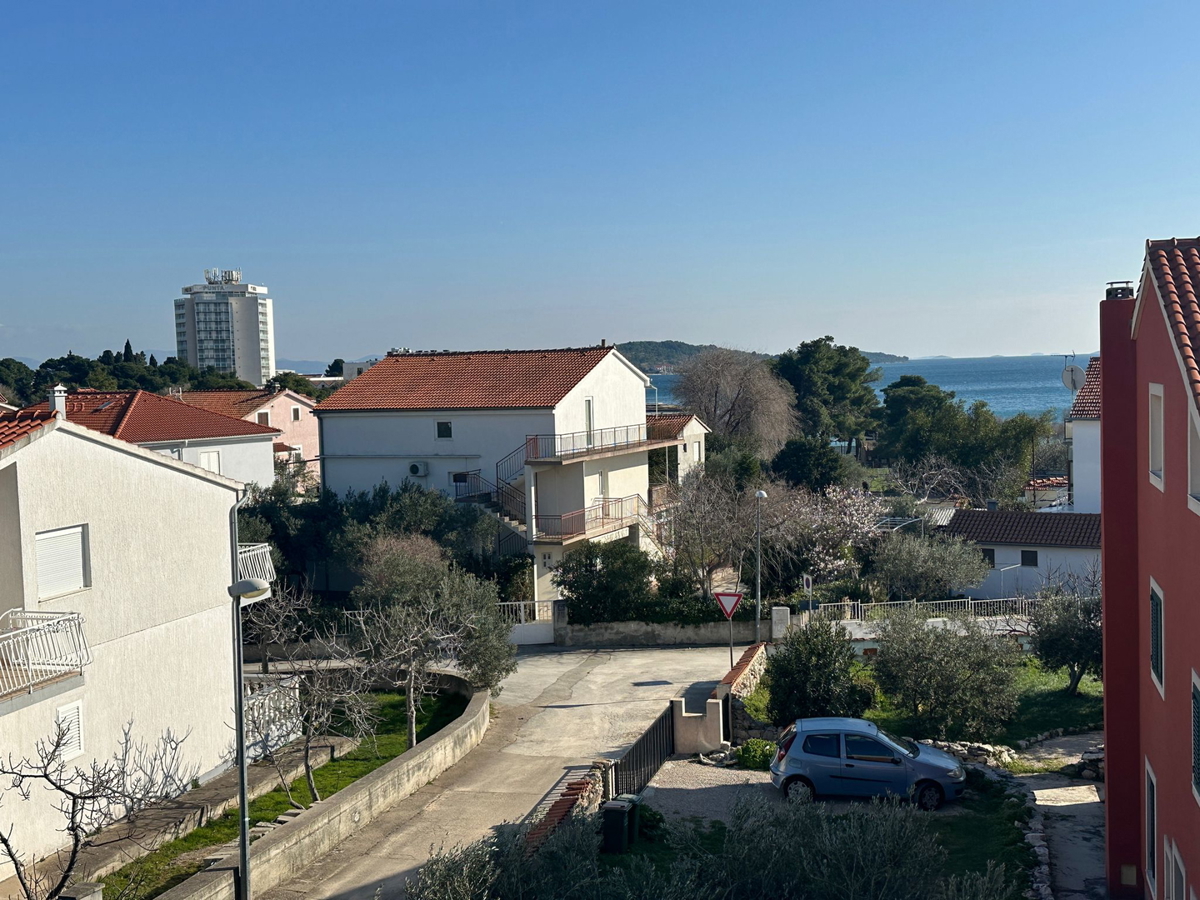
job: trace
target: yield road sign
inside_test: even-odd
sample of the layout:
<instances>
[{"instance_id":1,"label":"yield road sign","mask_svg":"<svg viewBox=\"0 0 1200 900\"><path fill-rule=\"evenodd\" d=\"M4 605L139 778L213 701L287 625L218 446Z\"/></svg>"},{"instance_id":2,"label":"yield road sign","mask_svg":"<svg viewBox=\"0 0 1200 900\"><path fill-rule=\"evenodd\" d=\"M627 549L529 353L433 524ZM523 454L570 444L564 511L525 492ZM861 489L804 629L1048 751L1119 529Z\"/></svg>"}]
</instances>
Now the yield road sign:
<instances>
[{"instance_id":1,"label":"yield road sign","mask_svg":"<svg viewBox=\"0 0 1200 900\"><path fill-rule=\"evenodd\" d=\"M742 598L742 594L735 592L715 592L714 595L722 611L727 619L731 619Z\"/></svg>"}]
</instances>

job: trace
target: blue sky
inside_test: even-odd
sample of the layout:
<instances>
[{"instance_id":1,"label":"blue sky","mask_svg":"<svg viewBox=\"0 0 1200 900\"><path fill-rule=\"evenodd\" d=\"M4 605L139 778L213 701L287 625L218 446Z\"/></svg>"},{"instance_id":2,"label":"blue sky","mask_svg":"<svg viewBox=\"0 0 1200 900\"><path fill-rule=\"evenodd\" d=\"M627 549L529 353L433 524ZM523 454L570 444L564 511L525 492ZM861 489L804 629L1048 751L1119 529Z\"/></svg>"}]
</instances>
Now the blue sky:
<instances>
[{"instance_id":1,"label":"blue sky","mask_svg":"<svg viewBox=\"0 0 1200 900\"><path fill-rule=\"evenodd\" d=\"M1095 310L1106 280L1137 276L1145 238L1200 235L1200 187L1195 159L1196 4L1089 2L801 3L613 2L65 3L49 0L6 7L0 97L0 357L100 352L105 346L173 347L171 300L207 266L238 267L275 297L277 354L290 358L351 358L397 345L423 349L552 346L644 339L714 342L773 352L826 333L864 348L916 355L1091 351L1099 345Z\"/></svg>"}]
</instances>

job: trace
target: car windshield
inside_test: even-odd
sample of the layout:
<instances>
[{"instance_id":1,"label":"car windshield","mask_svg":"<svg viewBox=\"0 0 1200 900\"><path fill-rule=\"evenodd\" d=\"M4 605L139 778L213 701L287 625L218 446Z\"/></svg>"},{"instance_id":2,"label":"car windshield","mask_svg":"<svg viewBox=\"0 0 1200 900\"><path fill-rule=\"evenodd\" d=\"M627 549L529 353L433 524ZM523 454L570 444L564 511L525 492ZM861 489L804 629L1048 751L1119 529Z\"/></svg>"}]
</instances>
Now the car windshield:
<instances>
[{"instance_id":1,"label":"car windshield","mask_svg":"<svg viewBox=\"0 0 1200 900\"><path fill-rule=\"evenodd\" d=\"M909 756L914 758L918 756L920 752L919 745L912 741L903 738L897 737L879 728L879 734L896 747Z\"/></svg>"}]
</instances>

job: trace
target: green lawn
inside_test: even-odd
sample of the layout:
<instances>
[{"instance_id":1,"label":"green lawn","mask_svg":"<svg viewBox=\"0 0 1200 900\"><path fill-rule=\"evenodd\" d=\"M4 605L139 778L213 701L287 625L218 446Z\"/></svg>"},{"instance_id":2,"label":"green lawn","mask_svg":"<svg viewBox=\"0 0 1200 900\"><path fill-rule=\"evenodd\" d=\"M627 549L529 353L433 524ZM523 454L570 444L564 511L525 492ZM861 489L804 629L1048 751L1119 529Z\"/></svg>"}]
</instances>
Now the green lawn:
<instances>
[{"instance_id":1,"label":"green lawn","mask_svg":"<svg viewBox=\"0 0 1200 900\"><path fill-rule=\"evenodd\" d=\"M985 871L989 862L1005 864L1006 871L1012 878L1033 864L1032 849L1025 843L1023 831L1014 823L1030 815L1022 799L1007 793L1001 785L988 779L978 771L969 769L967 773L968 794L961 803L962 811L957 813L952 807L944 814L930 815L931 827L948 853L946 875Z\"/></svg>"},{"instance_id":2,"label":"green lawn","mask_svg":"<svg viewBox=\"0 0 1200 900\"><path fill-rule=\"evenodd\" d=\"M237 840L238 832L237 812L232 810L180 839L166 843L155 851L103 879L105 900L147 900L164 892L199 871L203 865L203 860L180 857ZM378 693L380 721L375 738L365 741L353 751L316 769L314 779L321 797L328 797L407 750L407 719L403 694ZM440 695L426 700L418 719L418 738L425 739L459 716L466 705L466 699L455 695ZM283 790L277 789L253 801L250 806L251 825L272 820L292 808ZM297 801L307 806L312 798L303 775L290 786Z\"/></svg>"}]
</instances>

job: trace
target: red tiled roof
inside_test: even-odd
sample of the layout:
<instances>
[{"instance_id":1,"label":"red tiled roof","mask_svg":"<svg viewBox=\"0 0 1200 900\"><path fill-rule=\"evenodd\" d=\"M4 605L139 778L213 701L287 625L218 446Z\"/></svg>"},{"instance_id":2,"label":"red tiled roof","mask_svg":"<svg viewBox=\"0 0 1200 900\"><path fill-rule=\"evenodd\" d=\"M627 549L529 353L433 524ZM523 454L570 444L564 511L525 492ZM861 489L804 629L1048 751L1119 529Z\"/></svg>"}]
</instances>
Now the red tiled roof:
<instances>
[{"instance_id":1,"label":"red tiled roof","mask_svg":"<svg viewBox=\"0 0 1200 900\"><path fill-rule=\"evenodd\" d=\"M1069 486L1067 476L1051 476L1040 478L1030 479L1025 485L1025 490L1046 490Z\"/></svg>"},{"instance_id":2,"label":"red tiled roof","mask_svg":"<svg viewBox=\"0 0 1200 900\"><path fill-rule=\"evenodd\" d=\"M66 417L68 421L131 443L138 444L190 439L199 439L264 434L279 434L278 430L187 404L171 398L143 391L101 391L87 390L68 393L66 404ZM28 409L46 411L49 407L48 400Z\"/></svg>"},{"instance_id":3,"label":"red tiled roof","mask_svg":"<svg viewBox=\"0 0 1200 900\"><path fill-rule=\"evenodd\" d=\"M1088 364L1084 383L1077 393L1068 413L1067 419L1100 419L1101 413L1101 357L1091 357Z\"/></svg>"},{"instance_id":4,"label":"red tiled roof","mask_svg":"<svg viewBox=\"0 0 1200 900\"><path fill-rule=\"evenodd\" d=\"M55 418L49 411L33 410L19 410L17 411L0 411L0 448L10 445L41 428Z\"/></svg>"},{"instance_id":5,"label":"red tiled roof","mask_svg":"<svg viewBox=\"0 0 1200 900\"><path fill-rule=\"evenodd\" d=\"M984 545L999 544L1013 544L1028 547L1067 547L1100 549L1101 514L1013 511L957 510L945 529L946 532Z\"/></svg>"},{"instance_id":6,"label":"red tiled roof","mask_svg":"<svg viewBox=\"0 0 1200 900\"><path fill-rule=\"evenodd\" d=\"M1193 401L1200 405L1200 308L1196 287L1200 284L1200 238L1148 241L1146 253L1147 264L1156 283L1177 346L1184 365L1185 376L1193 395Z\"/></svg>"},{"instance_id":7,"label":"red tiled roof","mask_svg":"<svg viewBox=\"0 0 1200 900\"><path fill-rule=\"evenodd\" d=\"M694 414L687 413L665 412L656 414L651 413L647 417L648 424L661 424L665 427L671 428L677 437L691 421L697 418Z\"/></svg>"},{"instance_id":8,"label":"red tiled roof","mask_svg":"<svg viewBox=\"0 0 1200 900\"><path fill-rule=\"evenodd\" d=\"M424 353L410 353L388 356L335 392L315 408L319 411L390 409L396 410L425 409L536 408L553 407L614 348L610 347L591 347L577 349Z\"/></svg>"},{"instance_id":9,"label":"red tiled roof","mask_svg":"<svg viewBox=\"0 0 1200 900\"><path fill-rule=\"evenodd\" d=\"M190 405L195 406L235 418L242 418L256 411L270 401L274 394L269 390L264 389L244 390L214 390L186 391L176 395L178 399Z\"/></svg>"}]
</instances>

